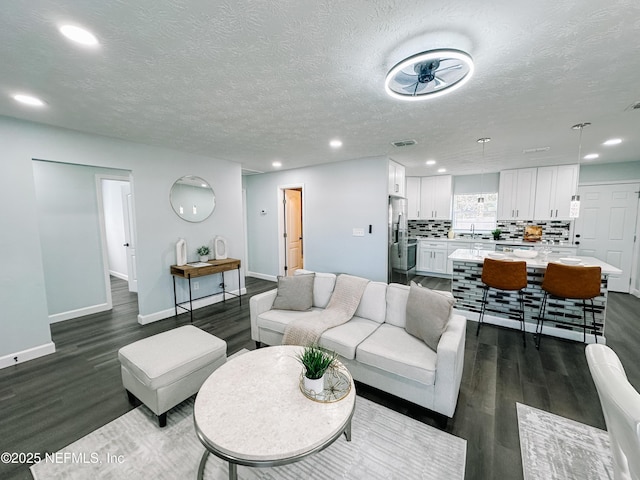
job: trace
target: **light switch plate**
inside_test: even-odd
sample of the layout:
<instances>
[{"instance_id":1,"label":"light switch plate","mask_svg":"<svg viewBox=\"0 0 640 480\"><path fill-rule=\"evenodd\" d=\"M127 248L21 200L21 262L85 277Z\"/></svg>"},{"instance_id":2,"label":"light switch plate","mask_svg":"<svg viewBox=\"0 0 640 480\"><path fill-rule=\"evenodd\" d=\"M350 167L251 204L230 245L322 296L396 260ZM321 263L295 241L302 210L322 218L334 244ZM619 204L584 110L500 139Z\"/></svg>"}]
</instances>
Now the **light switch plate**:
<instances>
[{"instance_id":1,"label":"light switch plate","mask_svg":"<svg viewBox=\"0 0 640 480\"><path fill-rule=\"evenodd\" d=\"M353 228L353 236L364 236L364 228Z\"/></svg>"}]
</instances>

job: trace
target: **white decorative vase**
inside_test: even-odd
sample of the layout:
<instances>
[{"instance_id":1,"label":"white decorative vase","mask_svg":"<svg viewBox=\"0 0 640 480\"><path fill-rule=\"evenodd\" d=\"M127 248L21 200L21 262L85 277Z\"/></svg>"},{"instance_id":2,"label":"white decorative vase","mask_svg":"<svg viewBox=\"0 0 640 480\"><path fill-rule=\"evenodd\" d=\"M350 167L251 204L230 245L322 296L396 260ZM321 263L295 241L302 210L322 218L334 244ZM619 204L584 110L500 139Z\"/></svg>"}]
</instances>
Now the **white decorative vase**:
<instances>
[{"instance_id":1,"label":"white decorative vase","mask_svg":"<svg viewBox=\"0 0 640 480\"><path fill-rule=\"evenodd\" d=\"M316 395L321 394L324 390L324 374L321 378L317 379L311 379L304 376L304 386L306 390L310 392L313 391Z\"/></svg>"},{"instance_id":2,"label":"white decorative vase","mask_svg":"<svg viewBox=\"0 0 640 480\"><path fill-rule=\"evenodd\" d=\"M179 266L185 265L187 262L187 249L186 242L184 239L180 239L176 244L176 265Z\"/></svg>"},{"instance_id":3,"label":"white decorative vase","mask_svg":"<svg viewBox=\"0 0 640 480\"><path fill-rule=\"evenodd\" d=\"M227 242L225 238L221 236L216 236L214 239L214 252L216 260L227 259L228 257L228 251Z\"/></svg>"},{"instance_id":4,"label":"white decorative vase","mask_svg":"<svg viewBox=\"0 0 640 480\"><path fill-rule=\"evenodd\" d=\"M207 261L208 263L208 255L201 255L200 258L200 262L206 263Z\"/></svg>"}]
</instances>

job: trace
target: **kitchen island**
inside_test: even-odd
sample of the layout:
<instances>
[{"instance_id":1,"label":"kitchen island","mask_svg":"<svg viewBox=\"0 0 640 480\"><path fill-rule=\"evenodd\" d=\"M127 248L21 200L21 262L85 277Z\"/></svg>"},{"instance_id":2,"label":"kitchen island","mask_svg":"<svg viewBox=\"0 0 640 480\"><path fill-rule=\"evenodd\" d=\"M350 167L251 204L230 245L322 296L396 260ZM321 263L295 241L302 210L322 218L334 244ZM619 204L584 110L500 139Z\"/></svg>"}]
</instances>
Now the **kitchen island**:
<instances>
[{"instance_id":1,"label":"kitchen island","mask_svg":"<svg viewBox=\"0 0 640 480\"><path fill-rule=\"evenodd\" d=\"M471 320L477 321L482 306L483 286L481 279L484 258L496 253L488 250L457 249L449 257L453 264L451 289L456 301L455 309ZM579 341L583 340L582 300L561 299L549 299L546 313L543 334ZM540 254L532 259L519 258L512 253L506 253L504 259L527 262L528 285L524 292L525 327L527 332L535 332L541 302L544 294L541 285L548 262L560 262L560 255L551 254L546 258ZM517 293L500 291L490 289L484 322L513 328L520 329ZM622 274L621 270L594 257L577 257L582 265L600 266L602 271L601 290L600 295L594 299L594 307L595 319L598 336L605 336L605 326L608 277ZM590 302L587 302L587 323L591 324ZM587 334L587 343L595 342L594 334ZM554 324L554 319L570 324Z\"/></svg>"}]
</instances>

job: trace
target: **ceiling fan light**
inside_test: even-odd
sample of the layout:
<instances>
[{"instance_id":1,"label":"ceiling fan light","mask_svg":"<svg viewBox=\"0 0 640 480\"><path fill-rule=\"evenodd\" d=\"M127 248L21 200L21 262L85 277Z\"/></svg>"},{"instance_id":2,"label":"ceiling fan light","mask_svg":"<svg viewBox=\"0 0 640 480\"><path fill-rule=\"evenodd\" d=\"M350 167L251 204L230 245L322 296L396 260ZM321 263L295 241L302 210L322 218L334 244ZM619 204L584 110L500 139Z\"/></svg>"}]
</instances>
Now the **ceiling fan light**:
<instances>
[{"instance_id":1,"label":"ceiling fan light","mask_svg":"<svg viewBox=\"0 0 640 480\"><path fill-rule=\"evenodd\" d=\"M394 66L388 73L385 79L384 87L387 94L394 98L407 101L417 101L441 96L454 91L466 84L474 74L474 65L471 56L465 52L453 49L437 49L411 56ZM396 77L406 69L413 69L430 61L434 63L435 68L429 71L428 79L423 83L420 74L416 73L416 88L413 93L409 92L405 93L406 89L400 87ZM454 60L461 63L457 65L444 66L441 70L460 70L459 75L452 79L447 77L446 81L441 80L436 77L436 73L439 69L438 65L447 60ZM426 89L421 93L417 92L418 84L427 85L433 81L434 86L432 90Z\"/></svg>"}]
</instances>

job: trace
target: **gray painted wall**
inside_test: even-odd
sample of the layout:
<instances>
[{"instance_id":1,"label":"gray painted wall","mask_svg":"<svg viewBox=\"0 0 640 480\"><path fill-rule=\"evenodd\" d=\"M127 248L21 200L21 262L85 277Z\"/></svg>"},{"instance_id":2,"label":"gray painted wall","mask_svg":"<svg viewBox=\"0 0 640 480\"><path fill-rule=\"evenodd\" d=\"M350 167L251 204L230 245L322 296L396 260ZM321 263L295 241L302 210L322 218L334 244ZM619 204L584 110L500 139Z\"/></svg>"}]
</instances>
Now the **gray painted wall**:
<instances>
[{"instance_id":1,"label":"gray painted wall","mask_svg":"<svg viewBox=\"0 0 640 480\"><path fill-rule=\"evenodd\" d=\"M128 170L132 171L138 250L138 293L140 315L147 316L172 310L173 301L172 281L169 272L170 265L175 263L175 243L181 236L188 241L190 261L196 259L195 247L204 243L211 243L215 234L227 237L230 257L243 259L244 241L242 217L241 169L239 164L222 160L31 123L0 116L0 136L3 140L0 156L4 172L0 178L2 233L0 237L0 257L3 267L0 273L0 301L3 311L0 321L0 357L39 346L50 342L44 271L37 217L37 208L32 160L38 159ZM172 211L168 198L170 189L175 180L186 174L199 175L211 184L218 198L216 210L204 223L187 223ZM239 288L237 276L229 275L227 281L231 290ZM82 276L85 271L79 270L74 275Z\"/></svg>"},{"instance_id":2,"label":"gray painted wall","mask_svg":"<svg viewBox=\"0 0 640 480\"><path fill-rule=\"evenodd\" d=\"M635 162L626 162L603 164L589 165L584 163L580 165L579 184L591 183L598 183L618 181L636 181L640 180L640 161Z\"/></svg>"},{"instance_id":3,"label":"gray painted wall","mask_svg":"<svg viewBox=\"0 0 640 480\"><path fill-rule=\"evenodd\" d=\"M348 273L379 281L387 281L387 200L388 157L376 157L246 177L244 181L247 196L248 262L248 271L273 276L284 273L278 271L278 213L282 206L278 204L278 187L303 184L304 246L305 268L325 272ZM353 237L352 228L365 228L365 237ZM373 233L368 235L368 227L371 223Z\"/></svg>"},{"instance_id":4,"label":"gray painted wall","mask_svg":"<svg viewBox=\"0 0 640 480\"><path fill-rule=\"evenodd\" d=\"M97 305L101 305L107 302L98 210L98 201L95 174L129 175L126 171L35 160L33 165L39 228L49 316Z\"/></svg>"}]
</instances>

